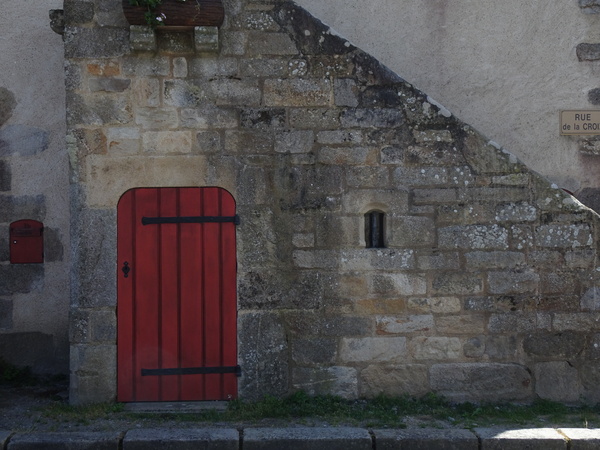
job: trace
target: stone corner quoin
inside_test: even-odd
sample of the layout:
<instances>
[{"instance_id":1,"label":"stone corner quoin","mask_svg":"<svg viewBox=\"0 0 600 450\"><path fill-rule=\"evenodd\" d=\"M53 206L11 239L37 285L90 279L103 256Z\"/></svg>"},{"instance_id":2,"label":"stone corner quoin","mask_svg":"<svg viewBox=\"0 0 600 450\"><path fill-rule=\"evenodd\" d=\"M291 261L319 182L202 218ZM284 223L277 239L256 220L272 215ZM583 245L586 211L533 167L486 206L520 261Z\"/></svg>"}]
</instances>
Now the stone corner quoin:
<instances>
[{"instance_id":1,"label":"stone corner quoin","mask_svg":"<svg viewBox=\"0 0 600 450\"><path fill-rule=\"evenodd\" d=\"M538 397L567 402L599 401L600 273L597 266L598 216L533 172L422 93L291 2L241 0L226 8L226 21L219 31L219 51L196 53L191 34L160 32L155 52L133 52L128 45L129 29L116 12L112 28L96 23L101 6L94 2L95 14L85 14L85 23L69 22L88 2L72 2L65 30L68 139L73 187L75 284L72 312L87 318L72 326L72 393L75 402L113 400L116 390L116 325L115 317L116 205L122 193L134 187L220 186L234 196L242 223L237 228L238 361L242 369L238 393L246 398L285 394L301 389L311 394L329 393L351 398L382 393L420 395L433 390L458 401L527 401ZM367 248L372 212L383 213L381 248Z\"/></svg>"}]
</instances>

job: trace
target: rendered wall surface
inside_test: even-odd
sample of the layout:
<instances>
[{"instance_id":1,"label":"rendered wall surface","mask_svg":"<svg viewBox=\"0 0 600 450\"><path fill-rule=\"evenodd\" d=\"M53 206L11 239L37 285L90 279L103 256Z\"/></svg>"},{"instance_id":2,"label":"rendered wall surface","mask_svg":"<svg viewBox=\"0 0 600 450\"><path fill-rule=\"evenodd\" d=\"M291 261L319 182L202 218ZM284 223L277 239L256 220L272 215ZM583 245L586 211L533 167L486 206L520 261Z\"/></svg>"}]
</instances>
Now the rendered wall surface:
<instances>
[{"instance_id":1,"label":"rendered wall surface","mask_svg":"<svg viewBox=\"0 0 600 450\"><path fill-rule=\"evenodd\" d=\"M2 63L0 67L0 357L17 366L29 366L37 373L68 373L69 255L69 203L68 160L64 146L65 126L63 47L61 37L50 30L48 12L51 7L62 7L48 2L29 2L26 9L21 2L1 1L2 11L0 18L0 50ZM9 264L9 224L20 219L32 219L44 222L45 260L43 264Z\"/></svg>"},{"instance_id":2,"label":"rendered wall surface","mask_svg":"<svg viewBox=\"0 0 600 450\"><path fill-rule=\"evenodd\" d=\"M519 157L527 165L561 187L575 193L588 205L600 210L600 160L594 138L559 136L559 111L571 109L597 109L598 74L599 64L598 55L581 62L577 55L577 48L581 43L600 43L600 19L598 2L585 0L556 2L523 2L516 0L483 3L473 0L434 0L425 2L417 0L376 0L367 4L359 0L298 0L299 4L344 36L437 100L459 117Z\"/></svg>"},{"instance_id":3,"label":"rendered wall surface","mask_svg":"<svg viewBox=\"0 0 600 450\"><path fill-rule=\"evenodd\" d=\"M597 400L599 322L598 216L549 183L359 49L329 32L328 28L292 3L272 0L226 1L226 21L219 33L220 48L216 53L195 54L191 33L163 33L158 39L158 51L132 52L118 0L89 2L65 1L67 27L65 35L68 139L72 165L74 263L71 334L71 401L77 403L114 399L116 387L116 204L128 188L148 186L220 186L232 192L242 221L237 231L238 271L240 395L246 398L285 394L297 389L351 397L436 391L455 400L531 400L537 396L560 401ZM376 209L386 213L386 249L365 248L365 213Z\"/></svg>"}]
</instances>

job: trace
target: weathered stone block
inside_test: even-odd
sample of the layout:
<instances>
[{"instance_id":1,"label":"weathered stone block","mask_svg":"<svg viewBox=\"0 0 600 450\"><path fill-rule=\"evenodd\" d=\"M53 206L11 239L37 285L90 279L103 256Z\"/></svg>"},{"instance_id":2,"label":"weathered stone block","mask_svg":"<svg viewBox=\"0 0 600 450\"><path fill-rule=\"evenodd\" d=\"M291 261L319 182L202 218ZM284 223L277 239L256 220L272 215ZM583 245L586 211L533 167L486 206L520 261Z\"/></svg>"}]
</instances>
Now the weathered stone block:
<instances>
[{"instance_id":1,"label":"weathered stone block","mask_svg":"<svg viewBox=\"0 0 600 450\"><path fill-rule=\"evenodd\" d=\"M198 26L194 28L194 47L195 51L199 53L212 52L217 52L219 48L219 32L218 27L212 26Z\"/></svg>"},{"instance_id":2,"label":"weathered stone block","mask_svg":"<svg viewBox=\"0 0 600 450\"><path fill-rule=\"evenodd\" d=\"M86 28L70 26L67 24L63 38L65 45L65 58L103 58L120 56L127 53L129 40L129 29L109 27Z\"/></svg>"},{"instance_id":3,"label":"weathered stone block","mask_svg":"<svg viewBox=\"0 0 600 450\"><path fill-rule=\"evenodd\" d=\"M247 52L248 56L271 55L296 55L298 51L294 42L287 33L278 33L268 32L250 31L248 35Z\"/></svg>"},{"instance_id":4,"label":"weathered stone block","mask_svg":"<svg viewBox=\"0 0 600 450\"><path fill-rule=\"evenodd\" d=\"M94 17L94 2L76 1L67 1L64 6L64 19L66 24L70 25L83 24L88 23L92 21Z\"/></svg>"},{"instance_id":5,"label":"weathered stone block","mask_svg":"<svg viewBox=\"0 0 600 450\"><path fill-rule=\"evenodd\" d=\"M275 128L282 128L286 122L286 114L285 109L279 108L268 109L258 108L245 108L240 110L240 126L243 128L247 128L263 130L269 130ZM312 135L312 131L308 131L306 132Z\"/></svg>"},{"instance_id":6,"label":"weathered stone block","mask_svg":"<svg viewBox=\"0 0 600 450\"><path fill-rule=\"evenodd\" d=\"M464 294L474 294L481 293L483 289L483 280L482 275L478 274L465 273L441 272L441 273L434 275L431 293L441 295Z\"/></svg>"},{"instance_id":7,"label":"weathered stone block","mask_svg":"<svg viewBox=\"0 0 600 450\"><path fill-rule=\"evenodd\" d=\"M582 389L578 379L578 370L565 361L555 361L536 364L534 372L536 381L535 391L538 396L543 399L559 402L577 402L580 397Z\"/></svg>"},{"instance_id":8,"label":"weathered stone block","mask_svg":"<svg viewBox=\"0 0 600 450\"><path fill-rule=\"evenodd\" d=\"M448 360L457 359L462 356L462 346L459 338L449 337L430 337L420 336L411 339L409 343L409 351L416 360ZM433 384L431 389L434 389Z\"/></svg>"},{"instance_id":9,"label":"weathered stone block","mask_svg":"<svg viewBox=\"0 0 600 450\"><path fill-rule=\"evenodd\" d=\"M579 367L579 371L583 392L582 398L586 401L595 404L600 401L600 390L597 388L600 384L600 365L598 361L587 361Z\"/></svg>"},{"instance_id":10,"label":"weathered stone block","mask_svg":"<svg viewBox=\"0 0 600 450\"><path fill-rule=\"evenodd\" d=\"M346 193L343 198L343 210L349 214L362 214L366 213L372 209L374 205L385 205L385 207L397 214L407 213L409 204L408 197L408 192L403 190L381 189L355 189Z\"/></svg>"},{"instance_id":11,"label":"weathered stone block","mask_svg":"<svg viewBox=\"0 0 600 450\"><path fill-rule=\"evenodd\" d=\"M116 345L86 345L77 344L71 345L70 360L71 375L69 400L73 404L82 404L114 401L116 394Z\"/></svg>"},{"instance_id":12,"label":"weathered stone block","mask_svg":"<svg viewBox=\"0 0 600 450\"><path fill-rule=\"evenodd\" d=\"M389 178L390 180L389 172L386 168L378 167L364 166L346 166L346 182L348 186L355 188L380 188L389 186Z\"/></svg>"},{"instance_id":13,"label":"weathered stone block","mask_svg":"<svg viewBox=\"0 0 600 450\"><path fill-rule=\"evenodd\" d=\"M314 135L312 131L305 130L307 131L283 131L278 133L275 137L275 152L280 153L307 153L311 151L314 143Z\"/></svg>"},{"instance_id":14,"label":"weathered stone block","mask_svg":"<svg viewBox=\"0 0 600 450\"><path fill-rule=\"evenodd\" d=\"M370 160L374 159L371 149L364 147L322 147L318 152L317 161L323 164L346 165L365 165Z\"/></svg>"},{"instance_id":15,"label":"weathered stone block","mask_svg":"<svg viewBox=\"0 0 600 450\"><path fill-rule=\"evenodd\" d=\"M596 330L600 329L600 313L593 313L555 313L552 322L553 328L557 331L564 331L571 330L575 331L586 330Z\"/></svg>"},{"instance_id":16,"label":"weathered stone block","mask_svg":"<svg viewBox=\"0 0 600 450\"><path fill-rule=\"evenodd\" d=\"M134 97L134 102L140 107L156 107L160 105L160 82L158 79L150 78L143 78L139 79L133 79L131 87L131 90Z\"/></svg>"},{"instance_id":17,"label":"weathered stone block","mask_svg":"<svg viewBox=\"0 0 600 450\"><path fill-rule=\"evenodd\" d=\"M408 395L418 397L429 391L427 366L418 364L394 365L385 365L375 364L367 367L360 372L360 397L375 397L381 394L392 396L397 396Z\"/></svg>"},{"instance_id":18,"label":"weathered stone block","mask_svg":"<svg viewBox=\"0 0 600 450\"><path fill-rule=\"evenodd\" d=\"M493 333L514 333L531 331L536 329L536 315L530 313L513 312L515 313L497 314L491 314L488 325L488 330Z\"/></svg>"},{"instance_id":19,"label":"weathered stone block","mask_svg":"<svg viewBox=\"0 0 600 450\"><path fill-rule=\"evenodd\" d=\"M524 340L523 345L524 350L530 357L560 359L572 359L580 356L584 350L586 345L586 338L584 333L567 331L556 333L537 333L528 335Z\"/></svg>"},{"instance_id":20,"label":"weathered stone block","mask_svg":"<svg viewBox=\"0 0 600 450\"><path fill-rule=\"evenodd\" d=\"M419 275L401 273L389 274L381 273L376 273L369 276L369 294L376 297L393 297L413 295L421 295L426 293L427 284L426 280L423 276Z\"/></svg>"},{"instance_id":21,"label":"weathered stone block","mask_svg":"<svg viewBox=\"0 0 600 450\"><path fill-rule=\"evenodd\" d=\"M532 381L531 376L525 367L517 364L479 363L457 363L455 364L437 364L432 366L429 373L431 386L432 389L452 401L463 402L467 401L474 402L500 402L526 400L531 398L532 390Z\"/></svg>"},{"instance_id":22,"label":"weathered stone block","mask_svg":"<svg viewBox=\"0 0 600 450\"><path fill-rule=\"evenodd\" d=\"M142 148L145 153L160 155L167 154L189 154L192 150L192 131L149 131L142 134Z\"/></svg>"},{"instance_id":23,"label":"weathered stone block","mask_svg":"<svg viewBox=\"0 0 600 450\"><path fill-rule=\"evenodd\" d=\"M520 252L512 252L493 251L489 252L470 252L465 254L466 260L466 268L472 270L510 268L514 268L525 264L525 254Z\"/></svg>"},{"instance_id":24,"label":"weathered stone block","mask_svg":"<svg viewBox=\"0 0 600 450\"><path fill-rule=\"evenodd\" d=\"M400 362L405 358L407 353L406 344L406 338L402 337L365 337L361 338L343 338L341 342L339 356L341 363L346 364L350 364L360 362L387 362L389 363Z\"/></svg>"},{"instance_id":25,"label":"weathered stone block","mask_svg":"<svg viewBox=\"0 0 600 450\"><path fill-rule=\"evenodd\" d=\"M496 209L496 221L528 222L534 221L537 219L538 211L536 207L524 202L519 202L517 203L511 203L503 205L499 205Z\"/></svg>"},{"instance_id":26,"label":"weathered stone block","mask_svg":"<svg viewBox=\"0 0 600 450\"><path fill-rule=\"evenodd\" d=\"M576 248L577 247L591 246L593 240L591 234L589 224L576 224L570 225L554 224L552 225L542 225L537 228L536 237L536 244L542 247Z\"/></svg>"},{"instance_id":27,"label":"weathered stone block","mask_svg":"<svg viewBox=\"0 0 600 450\"><path fill-rule=\"evenodd\" d=\"M123 92L129 88L131 84L131 79L105 78L91 78L88 82L90 91L95 92Z\"/></svg>"},{"instance_id":28,"label":"weathered stone block","mask_svg":"<svg viewBox=\"0 0 600 450\"><path fill-rule=\"evenodd\" d=\"M388 238L387 242L389 246L396 247L412 248L421 247L429 247L433 246L435 239L435 225L434 220L428 217L410 216L397 215L393 213L388 217Z\"/></svg>"},{"instance_id":29,"label":"weathered stone block","mask_svg":"<svg viewBox=\"0 0 600 450\"><path fill-rule=\"evenodd\" d=\"M245 80L217 78L207 83L205 87L210 98L214 98L216 105L228 105L235 106L239 105L250 106L259 106L261 102L261 92L258 86L257 80Z\"/></svg>"},{"instance_id":30,"label":"weathered stone block","mask_svg":"<svg viewBox=\"0 0 600 450\"><path fill-rule=\"evenodd\" d=\"M564 259L568 267L574 269L586 269L592 267L594 263L595 252L591 249L584 249L580 250L567 251L564 255Z\"/></svg>"},{"instance_id":31,"label":"weathered stone block","mask_svg":"<svg viewBox=\"0 0 600 450\"><path fill-rule=\"evenodd\" d=\"M359 105L356 82L352 79L346 78L336 78L334 82L334 94L335 104L338 106L342 106L355 107Z\"/></svg>"},{"instance_id":32,"label":"weathered stone block","mask_svg":"<svg viewBox=\"0 0 600 450\"><path fill-rule=\"evenodd\" d=\"M221 39L221 54L226 56L239 55L244 55L246 51L246 48L248 40L248 36L247 32L243 31L227 31L222 32L220 37Z\"/></svg>"},{"instance_id":33,"label":"weathered stone block","mask_svg":"<svg viewBox=\"0 0 600 450\"><path fill-rule=\"evenodd\" d=\"M431 298L409 298L407 304L408 309L416 312L425 313L455 313L461 311L461 302L459 298L455 297L433 297Z\"/></svg>"},{"instance_id":34,"label":"weathered stone block","mask_svg":"<svg viewBox=\"0 0 600 450\"><path fill-rule=\"evenodd\" d=\"M358 385L357 372L355 368L334 366L335 367L315 368L294 368L292 371L292 385L295 390L302 390L311 395L336 395L341 397L350 399L357 398L358 394Z\"/></svg>"},{"instance_id":35,"label":"weathered stone block","mask_svg":"<svg viewBox=\"0 0 600 450\"><path fill-rule=\"evenodd\" d=\"M329 106L331 95L331 82L327 80L293 79L269 79L264 82L263 100L264 106L302 106L306 107L317 106Z\"/></svg>"},{"instance_id":36,"label":"weathered stone block","mask_svg":"<svg viewBox=\"0 0 600 450\"><path fill-rule=\"evenodd\" d=\"M206 183L207 159L202 155L182 155L147 156L143 158L133 157L108 158L101 156L87 157L85 171L91 186L101 186L101 189L88 189L87 194L87 200L89 205L94 208L100 208L113 207L124 192L130 188L139 187L170 186L193 186Z\"/></svg>"},{"instance_id":37,"label":"weathered stone block","mask_svg":"<svg viewBox=\"0 0 600 450\"><path fill-rule=\"evenodd\" d=\"M514 361L517 356L518 346L518 339L514 336L487 336L485 340L485 354L492 360L505 360Z\"/></svg>"},{"instance_id":38,"label":"weathered stone block","mask_svg":"<svg viewBox=\"0 0 600 450\"><path fill-rule=\"evenodd\" d=\"M179 79L167 80L163 81L164 89L163 94L164 104L173 107L179 108L198 107L206 103L208 99L214 100L214 96L209 90L207 83L201 83L196 80L191 81ZM166 115L170 109L160 110ZM144 111L151 112L154 110L147 107Z\"/></svg>"},{"instance_id":39,"label":"weathered stone block","mask_svg":"<svg viewBox=\"0 0 600 450\"><path fill-rule=\"evenodd\" d=\"M326 130L339 128L340 124L340 112L336 109L329 109L325 108L319 109L309 108L311 109L292 109L289 113L289 119L291 127L302 129L322 129Z\"/></svg>"},{"instance_id":40,"label":"weathered stone block","mask_svg":"<svg viewBox=\"0 0 600 450\"><path fill-rule=\"evenodd\" d=\"M481 225L457 226L440 228L438 232L439 236L439 247L445 249L461 248L474 249L504 249L508 248L508 231L506 228L493 224L495 225Z\"/></svg>"},{"instance_id":41,"label":"weathered stone block","mask_svg":"<svg viewBox=\"0 0 600 450\"><path fill-rule=\"evenodd\" d=\"M402 314L406 313L406 303L404 299L359 299L353 304L354 311L359 314L365 314L369 315L378 314Z\"/></svg>"},{"instance_id":42,"label":"weathered stone block","mask_svg":"<svg viewBox=\"0 0 600 450\"><path fill-rule=\"evenodd\" d=\"M288 58L283 57L277 58L271 57L269 58L258 58L244 59L240 61L240 67L239 71L242 76L253 77L273 77L284 78L289 76L289 65Z\"/></svg>"},{"instance_id":43,"label":"weathered stone block","mask_svg":"<svg viewBox=\"0 0 600 450\"><path fill-rule=\"evenodd\" d=\"M123 74L128 76L145 77L157 77L170 75L171 67L170 58L166 56L155 55L149 56L136 55L122 58L121 61Z\"/></svg>"},{"instance_id":44,"label":"weathered stone block","mask_svg":"<svg viewBox=\"0 0 600 450\"><path fill-rule=\"evenodd\" d=\"M140 151L141 136L138 128L127 127L117 128L108 128L107 132L106 143L108 147L108 150L111 155L129 155L138 154Z\"/></svg>"},{"instance_id":45,"label":"weathered stone block","mask_svg":"<svg viewBox=\"0 0 600 450\"><path fill-rule=\"evenodd\" d=\"M418 130L413 130L413 134L415 141L419 144L423 144L441 142L451 143L454 142L454 139L451 132L448 130L426 130L422 131Z\"/></svg>"},{"instance_id":46,"label":"weathered stone block","mask_svg":"<svg viewBox=\"0 0 600 450\"><path fill-rule=\"evenodd\" d=\"M222 146L221 145L221 134L217 131L201 131L196 134L196 141L193 145L193 153L215 153L221 151Z\"/></svg>"},{"instance_id":47,"label":"weathered stone block","mask_svg":"<svg viewBox=\"0 0 600 450\"><path fill-rule=\"evenodd\" d=\"M73 288L73 297L77 302L77 308L90 308L116 305L116 221L116 211L106 210L85 209L79 215L73 225L78 232L77 236L80 240L71 240L72 244L76 245L80 242L85 242L86 246L81 246L75 262L79 275L75 281ZM118 196L112 201L117 202ZM114 286L108 290L107 286Z\"/></svg>"},{"instance_id":48,"label":"weathered stone block","mask_svg":"<svg viewBox=\"0 0 600 450\"><path fill-rule=\"evenodd\" d=\"M289 331L302 336L344 337L361 337L373 335L374 325L371 318L340 315L336 316L323 316L319 314L311 312L287 312L284 317L285 322Z\"/></svg>"},{"instance_id":49,"label":"weathered stone block","mask_svg":"<svg viewBox=\"0 0 600 450\"><path fill-rule=\"evenodd\" d=\"M540 279L539 274L529 270L511 270L513 271L499 272L488 272L488 279L489 291L493 294L522 294L535 293L539 287Z\"/></svg>"},{"instance_id":50,"label":"weathered stone block","mask_svg":"<svg viewBox=\"0 0 600 450\"><path fill-rule=\"evenodd\" d=\"M469 315L452 315L436 317L435 320L435 326L437 331L442 334L465 334L480 333L484 331L486 323L483 315L473 314Z\"/></svg>"},{"instance_id":51,"label":"weathered stone block","mask_svg":"<svg viewBox=\"0 0 600 450\"><path fill-rule=\"evenodd\" d=\"M288 367L287 358L288 346L283 325L277 315L269 312L247 312L241 311L238 318L239 354L240 366L244 368L240 381L239 392L242 397L249 399L258 399L267 394L276 396L285 395L288 391Z\"/></svg>"},{"instance_id":52,"label":"weathered stone block","mask_svg":"<svg viewBox=\"0 0 600 450\"><path fill-rule=\"evenodd\" d=\"M460 260L458 252L440 252L440 253L417 255L417 267L421 270L458 270L460 267Z\"/></svg>"},{"instance_id":53,"label":"weathered stone block","mask_svg":"<svg viewBox=\"0 0 600 450\"><path fill-rule=\"evenodd\" d=\"M330 365L334 363L337 357L338 351L338 340L333 338L318 338L306 339L298 338L291 341L291 353L293 361L298 365L305 366L322 365L320 364Z\"/></svg>"},{"instance_id":54,"label":"weathered stone block","mask_svg":"<svg viewBox=\"0 0 600 450\"><path fill-rule=\"evenodd\" d=\"M402 125L404 122L404 116L401 110L389 108L350 108L342 112L341 117L341 123L343 127L350 128L354 127L359 128L382 127L393 127Z\"/></svg>"},{"instance_id":55,"label":"weathered stone block","mask_svg":"<svg viewBox=\"0 0 600 450\"><path fill-rule=\"evenodd\" d=\"M229 152L236 152L242 154L267 154L272 153L274 144L272 135L267 133L250 131L227 130L225 133L225 149Z\"/></svg>"},{"instance_id":56,"label":"weathered stone block","mask_svg":"<svg viewBox=\"0 0 600 450\"><path fill-rule=\"evenodd\" d=\"M595 61L600 60L600 44L594 43L581 43L576 46L576 54L580 62L581 61Z\"/></svg>"},{"instance_id":57,"label":"weathered stone block","mask_svg":"<svg viewBox=\"0 0 600 450\"><path fill-rule=\"evenodd\" d=\"M457 200L457 191L454 189L450 189L447 188L443 189L414 189L414 200L416 204L442 204L455 203Z\"/></svg>"},{"instance_id":58,"label":"weathered stone block","mask_svg":"<svg viewBox=\"0 0 600 450\"><path fill-rule=\"evenodd\" d=\"M181 127L197 129L203 130L216 128L217 129L228 129L238 127L238 118L235 111L226 107L217 107L213 105L204 105L197 108L185 108L180 110L181 123Z\"/></svg>"}]
</instances>

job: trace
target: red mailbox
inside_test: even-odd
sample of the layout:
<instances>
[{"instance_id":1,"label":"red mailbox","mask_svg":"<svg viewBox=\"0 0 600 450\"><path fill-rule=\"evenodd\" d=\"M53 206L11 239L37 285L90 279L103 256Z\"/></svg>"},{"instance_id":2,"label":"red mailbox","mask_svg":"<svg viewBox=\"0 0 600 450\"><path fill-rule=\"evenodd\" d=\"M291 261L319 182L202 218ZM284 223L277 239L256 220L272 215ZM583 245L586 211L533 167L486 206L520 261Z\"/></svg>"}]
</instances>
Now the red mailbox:
<instances>
[{"instance_id":1,"label":"red mailbox","mask_svg":"<svg viewBox=\"0 0 600 450\"><path fill-rule=\"evenodd\" d=\"M20 220L13 222L10 226L10 262L14 264L23 263L43 263L43 223L33 220Z\"/></svg>"}]
</instances>

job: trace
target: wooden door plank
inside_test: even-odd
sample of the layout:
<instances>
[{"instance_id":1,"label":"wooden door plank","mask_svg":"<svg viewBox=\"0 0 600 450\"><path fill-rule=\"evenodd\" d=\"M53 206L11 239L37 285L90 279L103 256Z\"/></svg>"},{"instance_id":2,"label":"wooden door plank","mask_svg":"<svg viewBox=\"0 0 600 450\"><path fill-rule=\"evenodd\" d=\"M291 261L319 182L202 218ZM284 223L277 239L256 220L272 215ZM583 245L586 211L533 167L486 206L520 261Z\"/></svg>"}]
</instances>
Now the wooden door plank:
<instances>
[{"instance_id":1,"label":"wooden door plank","mask_svg":"<svg viewBox=\"0 0 600 450\"><path fill-rule=\"evenodd\" d=\"M202 228L202 238L204 243L203 262L204 274L203 278L205 321L205 338L203 343L205 350L205 365L211 367L222 366L221 343L221 269L220 244L222 223L205 223ZM219 191L215 188L206 188L202 190L204 207L203 216L221 216ZM222 374L206 375L205 390L205 397L211 401L222 397Z\"/></svg>"},{"instance_id":2,"label":"wooden door plank","mask_svg":"<svg viewBox=\"0 0 600 450\"><path fill-rule=\"evenodd\" d=\"M178 334L180 311L179 307L180 295L179 274L181 269L179 263L180 237L178 224L162 224L160 225L151 225L158 228L160 236L160 259L161 263L159 316L160 320L159 338L160 344L160 359L157 368L173 368L178 367L179 361L179 332ZM179 190L175 188L163 188L158 191L161 206L158 217L171 217L178 216L179 198ZM180 394L179 390L180 376L159 376L159 400L166 401L173 401L180 400Z\"/></svg>"},{"instance_id":3,"label":"wooden door plank","mask_svg":"<svg viewBox=\"0 0 600 450\"><path fill-rule=\"evenodd\" d=\"M204 334L203 324L202 295L202 254L204 250L201 238L201 230L202 224L181 224L181 281L181 307L180 340L181 344L180 361L180 367L196 367L204 365L204 354L202 344L202 338ZM202 210L200 189L181 189L180 194L180 216L202 216ZM182 375L182 398L189 400L203 400L203 375Z\"/></svg>"},{"instance_id":4,"label":"wooden door plank","mask_svg":"<svg viewBox=\"0 0 600 450\"><path fill-rule=\"evenodd\" d=\"M118 244L117 249L118 260L117 265L117 294L118 298L117 319L117 363L118 367L117 388L118 395L117 400L121 402L128 402L134 400L133 353L133 307L132 298L134 294L133 289L133 281L135 274L130 272L126 278L121 269L126 261L130 266L132 261L134 242L133 217L133 211L135 207L133 191L127 191L119 201L117 215L118 220L117 235Z\"/></svg>"},{"instance_id":5,"label":"wooden door plank","mask_svg":"<svg viewBox=\"0 0 600 450\"><path fill-rule=\"evenodd\" d=\"M220 253L222 260L222 305L221 320L223 332L222 341L222 365L227 366L237 366L237 301L236 286L237 280L236 271L237 267L236 258L236 228L233 223L223 224ZM237 398L237 377L233 374L224 374L223 379L223 399L230 399ZM236 215L235 201L229 192L221 189L221 211L224 216Z\"/></svg>"},{"instance_id":6,"label":"wooden door plank","mask_svg":"<svg viewBox=\"0 0 600 450\"><path fill-rule=\"evenodd\" d=\"M155 215L159 207L159 201L156 189L137 189L136 193L136 208L134 220L136 231L136 237L135 256L133 268L136 272L134 305L135 311L135 327L134 334L135 340L134 355L137 365L135 374L136 380L135 401L151 401L156 399L158 388L158 378L154 376L141 376L141 369L150 369L157 368L159 351L158 330L160 326L159 309L159 268L160 264L158 250L159 235L157 226L144 226L141 221L142 217Z\"/></svg>"}]
</instances>

